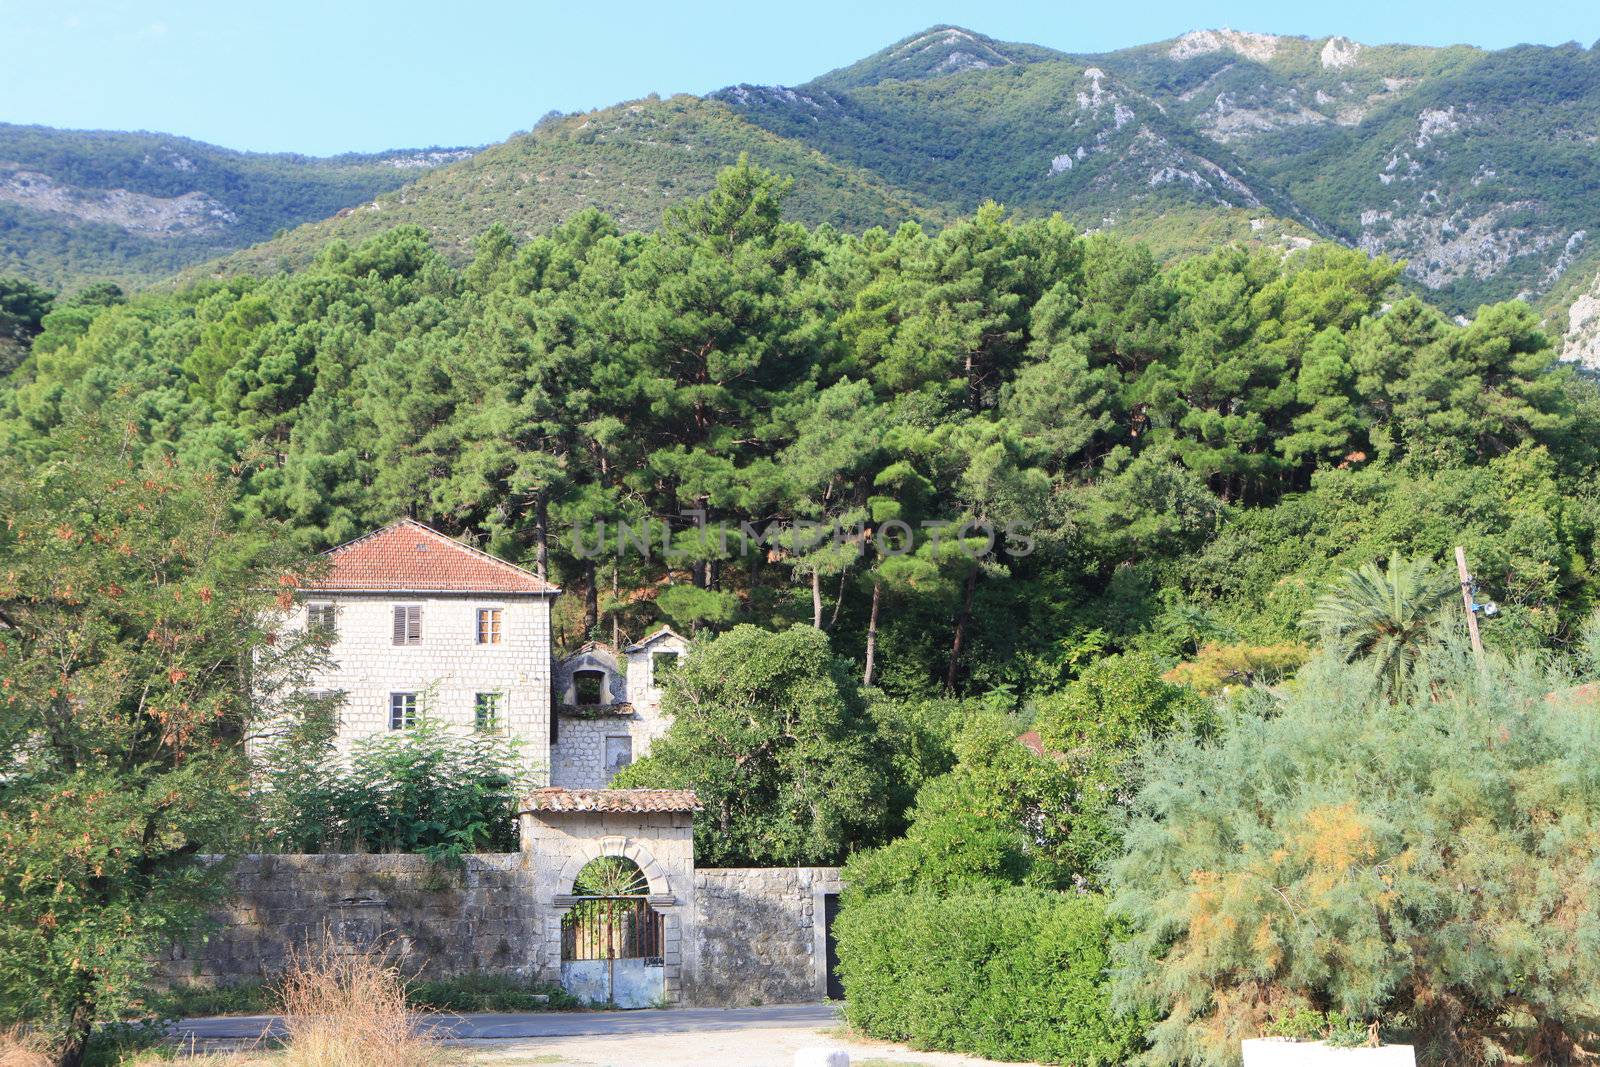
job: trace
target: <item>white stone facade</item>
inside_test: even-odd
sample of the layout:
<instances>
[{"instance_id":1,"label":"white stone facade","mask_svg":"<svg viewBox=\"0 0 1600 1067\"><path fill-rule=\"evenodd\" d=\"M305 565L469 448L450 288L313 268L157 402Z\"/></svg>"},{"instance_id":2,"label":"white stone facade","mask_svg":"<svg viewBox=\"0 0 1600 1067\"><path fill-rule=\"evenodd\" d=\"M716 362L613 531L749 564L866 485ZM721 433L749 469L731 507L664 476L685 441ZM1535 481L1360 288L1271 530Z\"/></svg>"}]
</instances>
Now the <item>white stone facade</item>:
<instances>
[{"instance_id":1,"label":"white stone facade","mask_svg":"<svg viewBox=\"0 0 1600 1067\"><path fill-rule=\"evenodd\" d=\"M557 739L551 746L550 785L568 788L601 788L608 785L616 771L649 751L647 743L642 747L635 735L641 725L635 715L606 715L594 718L584 718L574 714L575 709L558 708ZM619 765L616 756L619 751L626 753L627 759Z\"/></svg>"},{"instance_id":2,"label":"white stone facade","mask_svg":"<svg viewBox=\"0 0 1600 1067\"><path fill-rule=\"evenodd\" d=\"M308 680L308 688L343 693L336 743L346 753L358 739L391 731L391 696L397 693L414 693L419 713L463 731L475 729L479 694L498 694L495 730L523 741L525 755L536 780L546 780L550 764L551 668L550 598L544 595L314 592L306 593L289 625L306 626L309 609L331 604L335 612L335 637L329 651L330 665ZM398 606L421 607L421 639L412 645L394 642L394 609ZM496 644L478 642L478 609L500 610L500 641Z\"/></svg>"}]
</instances>

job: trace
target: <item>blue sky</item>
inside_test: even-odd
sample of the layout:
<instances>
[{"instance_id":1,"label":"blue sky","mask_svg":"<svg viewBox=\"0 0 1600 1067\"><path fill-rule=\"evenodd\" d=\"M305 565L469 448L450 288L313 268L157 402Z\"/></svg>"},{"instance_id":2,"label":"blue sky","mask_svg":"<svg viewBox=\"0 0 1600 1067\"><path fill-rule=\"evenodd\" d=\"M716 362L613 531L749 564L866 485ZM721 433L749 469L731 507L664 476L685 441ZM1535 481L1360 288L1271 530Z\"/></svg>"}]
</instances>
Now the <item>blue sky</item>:
<instances>
[{"instance_id":1,"label":"blue sky","mask_svg":"<svg viewBox=\"0 0 1600 1067\"><path fill-rule=\"evenodd\" d=\"M955 23L1002 39L1035 42L1068 51L1100 51L1171 37L1190 29L1221 26L1312 37L1340 33L1367 43L1594 44L1600 37L1600 2L1571 0L1364 0L1285 4L1280 0L1011 2L994 0L906 3L895 0L808 0L681 3L392 0L384 3L331 0L194 0L162 2L0 0L0 121L84 128L164 130L240 149L317 153L495 142L532 125L549 110L578 111L654 93L705 92L737 81L796 84L936 23Z\"/></svg>"}]
</instances>

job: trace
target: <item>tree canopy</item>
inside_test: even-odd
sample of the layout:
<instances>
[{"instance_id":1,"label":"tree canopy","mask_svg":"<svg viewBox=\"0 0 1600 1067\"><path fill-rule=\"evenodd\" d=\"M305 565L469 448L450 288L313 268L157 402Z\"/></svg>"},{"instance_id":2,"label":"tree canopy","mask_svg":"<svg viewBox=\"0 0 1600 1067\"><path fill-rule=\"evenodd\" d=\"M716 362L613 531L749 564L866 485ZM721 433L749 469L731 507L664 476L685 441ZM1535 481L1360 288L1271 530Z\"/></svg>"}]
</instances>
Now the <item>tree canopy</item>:
<instances>
[{"instance_id":1,"label":"tree canopy","mask_svg":"<svg viewBox=\"0 0 1600 1067\"><path fill-rule=\"evenodd\" d=\"M1300 621L1329 576L1393 553L1440 561L1459 542L1505 612L1488 639L1513 647L1561 647L1593 605L1597 395L1565 367L1520 304L1487 306L1465 327L1395 290L1397 265L1326 245L1288 255L1229 247L1163 265L1141 246L1049 219L1015 220L993 204L934 233L912 226L849 235L784 220L785 181L745 162L722 173L711 193L672 208L658 233L629 235L595 211L525 241L491 228L464 269L450 266L419 229L400 227L356 246L330 243L306 270L124 299L87 293L50 307L18 368L0 386L0 447L26 464L48 461L62 421L123 397L140 452L220 470L239 467L241 517L282 522L301 548L322 549L407 513L551 573L569 593L557 607L557 642L641 635L665 620L686 629L811 624L872 684L896 696L1007 691L1018 704L1069 681L1093 653L1193 654L1206 642L1264 647L1303 639ZM239 465L257 447L270 461Z\"/></svg>"}]
</instances>

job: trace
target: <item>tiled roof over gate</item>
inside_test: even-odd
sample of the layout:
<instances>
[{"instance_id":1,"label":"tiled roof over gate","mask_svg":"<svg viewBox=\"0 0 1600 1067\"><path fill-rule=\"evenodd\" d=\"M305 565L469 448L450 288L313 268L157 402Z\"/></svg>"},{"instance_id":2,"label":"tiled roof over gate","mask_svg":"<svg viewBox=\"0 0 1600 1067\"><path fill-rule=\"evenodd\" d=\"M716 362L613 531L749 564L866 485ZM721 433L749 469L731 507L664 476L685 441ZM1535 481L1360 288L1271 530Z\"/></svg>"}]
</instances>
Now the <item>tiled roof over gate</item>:
<instances>
[{"instance_id":1,"label":"tiled roof over gate","mask_svg":"<svg viewBox=\"0 0 1600 1067\"><path fill-rule=\"evenodd\" d=\"M324 553L329 565L326 575L306 585L310 591L443 592L502 594L552 594L560 589L531 572L447 536L415 520L402 519Z\"/></svg>"},{"instance_id":2,"label":"tiled roof over gate","mask_svg":"<svg viewBox=\"0 0 1600 1067\"><path fill-rule=\"evenodd\" d=\"M648 813L655 812L693 812L703 810L695 792L687 789L569 789L553 787L534 790L525 797L521 807L521 811L550 812Z\"/></svg>"}]
</instances>

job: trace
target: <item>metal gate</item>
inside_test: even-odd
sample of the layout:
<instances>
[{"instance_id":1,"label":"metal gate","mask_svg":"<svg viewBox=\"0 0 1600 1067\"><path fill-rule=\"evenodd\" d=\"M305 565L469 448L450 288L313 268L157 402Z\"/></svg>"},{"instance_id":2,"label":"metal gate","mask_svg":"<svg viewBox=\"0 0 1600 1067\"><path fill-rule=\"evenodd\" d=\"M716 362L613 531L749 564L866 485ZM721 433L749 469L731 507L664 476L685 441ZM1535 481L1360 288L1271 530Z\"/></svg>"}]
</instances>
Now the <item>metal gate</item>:
<instances>
[{"instance_id":1,"label":"metal gate","mask_svg":"<svg viewBox=\"0 0 1600 1067\"><path fill-rule=\"evenodd\" d=\"M561 953L563 986L579 1000L622 1008L658 1006L664 999L664 916L651 908L645 896L581 896L562 919Z\"/></svg>"}]
</instances>

